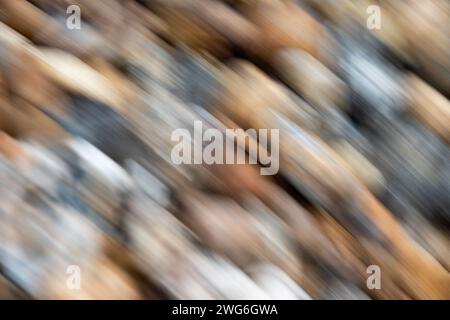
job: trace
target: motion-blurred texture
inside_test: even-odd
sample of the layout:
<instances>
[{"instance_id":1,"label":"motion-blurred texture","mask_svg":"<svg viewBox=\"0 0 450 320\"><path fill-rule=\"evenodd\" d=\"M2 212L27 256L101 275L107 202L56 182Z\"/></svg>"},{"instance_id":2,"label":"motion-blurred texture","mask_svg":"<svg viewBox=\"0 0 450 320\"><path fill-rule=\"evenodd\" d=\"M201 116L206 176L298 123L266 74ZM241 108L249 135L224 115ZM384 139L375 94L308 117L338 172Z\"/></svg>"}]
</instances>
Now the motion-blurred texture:
<instances>
[{"instance_id":1,"label":"motion-blurred texture","mask_svg":"<svg viewBox=\"0 0 450 320\"><path fill-rule=\"evenodd\" d=\"M0 297L10 299L217 299L450 299L450 2L446 0L386 1L307 0L299 1L261 0L0 0ZM192 130L197 119L210 128L280 129L280 163L278 175L262 177L258 165L175 165L170 158L172 148L171 133L180 127ZM370 4L380 7L381 28L369 30L366 23ZM381 289L369 289L367 268L373 264L381 270ZM69 5L78 5L81 13L80 29L68 29ZM80 289L69 286L70 265L80 269ZM258 142L249 137L247 147Z\"/></svg>"}]
</instances>

